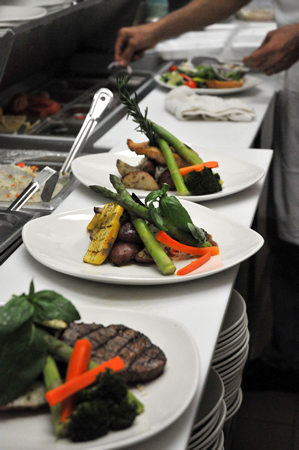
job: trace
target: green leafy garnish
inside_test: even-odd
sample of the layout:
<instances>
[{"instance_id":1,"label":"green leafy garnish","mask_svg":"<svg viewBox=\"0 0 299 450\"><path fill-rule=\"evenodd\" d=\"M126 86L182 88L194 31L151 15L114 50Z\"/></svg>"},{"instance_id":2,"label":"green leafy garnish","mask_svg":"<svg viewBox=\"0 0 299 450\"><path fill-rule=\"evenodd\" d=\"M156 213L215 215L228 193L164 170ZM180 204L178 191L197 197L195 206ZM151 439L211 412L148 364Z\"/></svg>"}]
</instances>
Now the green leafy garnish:
<instances>
[{"instance_id":1,"label":"green leafy garnish","mask_svg":"<svg viewBox=\"0 0 299 450\"><path fill-rule=\"evenodd\" d=\"M149 210L150 215L153 221L160 230L167 231L167 230L163 225L163 219L175 224L178 229L186 232L190 232L197 241L199 246L203 246L206 241L206 235L202 228L196 227L187 211L176 197L166 195L170 187L165 183L160 190L153 191L145 198L145 203ZM157 206L153 203L158 202Z\"/></svg>"},{"instance_id":2,"label":"green leafy garnish","mask_svg":"<svg viewBox=\"0 0 299 450\"><path fill-rule=\"evenodd\" d=\"M61 295L53 291L47 290L35 292L33 280L30 285L29 294L23 294L19 296L14 295L5 305L0 307L0 403L5 404L13 400L26 391L42 371L46 361L46 356L47 344L40 332L37 325L43 321L56 319L68 322L74 321L80 319L80 315L72 303Z\"/></svg>"}]
</instances>

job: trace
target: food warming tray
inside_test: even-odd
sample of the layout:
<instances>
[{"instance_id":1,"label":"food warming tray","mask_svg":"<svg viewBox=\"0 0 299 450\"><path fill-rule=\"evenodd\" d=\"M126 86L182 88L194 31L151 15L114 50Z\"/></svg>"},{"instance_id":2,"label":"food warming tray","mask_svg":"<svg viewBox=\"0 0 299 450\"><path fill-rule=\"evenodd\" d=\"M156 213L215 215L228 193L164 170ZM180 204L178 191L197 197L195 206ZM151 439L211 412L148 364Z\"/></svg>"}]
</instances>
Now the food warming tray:
<instances>
[{"instance_id":1,"label":"food warming tray","mask_svg":"<svg viewBox=\"0 0 299 450\"><path fill-rule=\"evenodd\" d=\"M29 166L36 165L38 171L42 170L46 165L58 171L60 170L67 156L67 152L43 150L6 149L1 151L0 162L1 170L5 170L5 166L9 171L11 164L16 164L22 162ZM35 212L39 212L44 215L52 212L72 191L79 183L71 173L65 180L62 189L48 202L39 201L35 202L28 202L23 206L23 210ZM8 208L12 200L0 200L0 210L2 211Z\"/></svg>"}]
</instances>

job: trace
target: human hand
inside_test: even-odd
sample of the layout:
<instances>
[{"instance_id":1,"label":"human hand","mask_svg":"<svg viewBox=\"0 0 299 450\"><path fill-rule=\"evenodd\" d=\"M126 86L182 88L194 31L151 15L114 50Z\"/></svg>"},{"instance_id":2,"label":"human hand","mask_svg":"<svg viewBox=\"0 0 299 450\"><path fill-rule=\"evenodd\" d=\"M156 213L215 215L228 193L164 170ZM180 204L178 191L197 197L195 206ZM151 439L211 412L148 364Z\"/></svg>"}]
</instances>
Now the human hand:
<instances>
[{"instance_id":1,"label":"human hand","mask_svg":"<svg viewBox=\"0 0 299 450\"><path fill-rule=\"evenodd\" d=\"M114 50L115 50L115 60L123 66L127 66L130 61L135 61L141 58L146 50L153 47L158 41L154 31L154 27L153 24L146 24L135 26L122 28L119 30Z\"/></svg>"},{"instance_id":2,"label":"human hand","mask_svg":"<svg viewBox=\"0 0 299 450\"><path fill-rule=\"evenodd\" d=\"M269 32L266 37L261 46L250 55L243 58L243 63L248 66L254 69L262 72L268 75L276 74L291 67L299 58L299 24L294 24L285 26L273 31Z\"/></svg>"}]
</instances>

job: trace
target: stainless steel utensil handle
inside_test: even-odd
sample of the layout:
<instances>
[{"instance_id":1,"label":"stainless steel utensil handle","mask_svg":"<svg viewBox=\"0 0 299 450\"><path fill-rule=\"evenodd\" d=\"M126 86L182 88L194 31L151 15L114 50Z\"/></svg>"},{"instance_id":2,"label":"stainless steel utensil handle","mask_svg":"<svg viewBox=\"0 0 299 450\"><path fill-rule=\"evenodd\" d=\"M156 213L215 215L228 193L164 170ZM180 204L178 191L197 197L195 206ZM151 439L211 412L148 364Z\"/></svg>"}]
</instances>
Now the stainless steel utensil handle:
<instances>
[{"instance_id":1,"label":"stainless steel utensil handle","mask_svg":"<svg viewBox=\"0 0 299 450\"><path fill-rule=\"evenodd\" d=\"M85 144L87 139L90 135L97 124L100 117L111 101L113 97L113 93L108 89L102 88L95 93L90 109L76 138L66 159L60 171L61 175L69 172L72 162L76 155L81 151Z\"/></svg>"},{"instance_id":2,"label":"stainless steel utensil handle","mask_svg":"<svg viewBox=\"0 0 299 450\"><path fill-rule=\"evenodd\" d=\"M28 185L21 193L12 203L7 209L9 211L18 211L31 197L48 179L52 177L52 175L56 173L56 171L50 167L46 166L42 170Z\"/></svg>"}]
</instances>

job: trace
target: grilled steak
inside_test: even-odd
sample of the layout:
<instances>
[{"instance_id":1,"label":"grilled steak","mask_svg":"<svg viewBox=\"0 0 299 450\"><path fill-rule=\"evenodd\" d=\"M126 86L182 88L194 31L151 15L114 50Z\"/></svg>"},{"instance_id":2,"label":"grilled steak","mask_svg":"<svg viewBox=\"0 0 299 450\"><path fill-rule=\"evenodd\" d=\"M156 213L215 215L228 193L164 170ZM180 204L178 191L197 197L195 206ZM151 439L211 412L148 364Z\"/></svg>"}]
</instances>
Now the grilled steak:
<instances>
[{"instance_id":1,"label":"grilled steak","mask_svg":"<svg viewBox=\"0 0 299 450\"><path fill-rule=\"evenodd\" d=\"M62 331L58 337L73 348L77 339L87 338L92 343L92 349L91 358L99 364L116 356L120 356L124 360L125 368L120 372L128 383L144 382L152 380L162 373L166 363L167 358L161 349L152 343L148 337L141 333L123 325L114 325L104 326L100 324L71 323L68 328Z\"/></svg>"}]
</instances>

